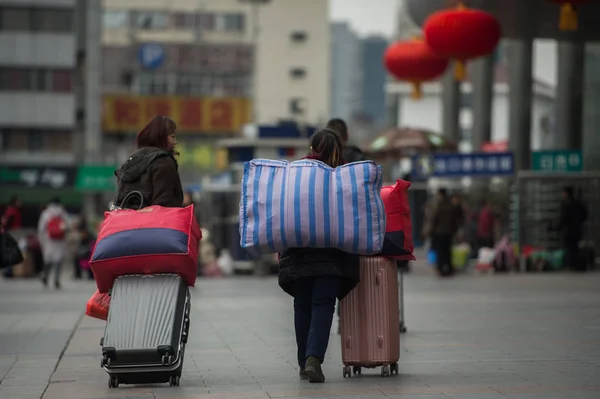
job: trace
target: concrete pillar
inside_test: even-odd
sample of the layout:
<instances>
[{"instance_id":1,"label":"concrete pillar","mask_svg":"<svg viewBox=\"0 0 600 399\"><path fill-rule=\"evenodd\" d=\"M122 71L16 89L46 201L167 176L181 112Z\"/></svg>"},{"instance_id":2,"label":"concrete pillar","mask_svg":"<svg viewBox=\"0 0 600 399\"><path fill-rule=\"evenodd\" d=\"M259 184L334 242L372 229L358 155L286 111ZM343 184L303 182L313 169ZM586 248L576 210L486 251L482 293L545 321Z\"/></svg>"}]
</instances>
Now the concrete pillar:
<instances>
[{"instance_id":1,"label":"concrete pillar","mask_svg":"<svg viewBox=\"0 0 600 399\"><path fill-rule=\"evenodd\" d=\"M600 148L600 117L600 76L597 72L600 68L600 43L587 43L585 57L585 76L584 91L585 95L584 104L583 150L584 168L587 171L600 171L600 151L597 150Z\"/></svg>"},{"instance_id":2,"label":"concrete pillar","mask_svg":"<svg viewBox=\"0 0 600 399\"><path fill-rule=\"evenodd\" d=\"M472 63L473 67L471 73L473 85L473 102L473 118L472 141L473 152L479 152L484 142L492 141L492 119L494 88L494 56L490 55L476 60Z\"/></svg>"},{"instance_id":3,"label":"concrete pillar","mask_svg":"<svg viewBox=\"0 0 600 399\"><path fill-rule=\"evenodd\" d=\"M508 49L507 53L508 59L510 93L509 94L509 147L513 151L515 160L515 170L526 170L530 169L531 132L532 91L533 81L532 77L533 57L533 39L523 39L521 40L511 40L508 44Z\"/></svg>"},{"instance_id":4,"label":"concrete pillar","mask_svg":"<svg viewBox=\"0 0 600 399\"><path fill-rule=\"evenodd\" d=\"M443 130L442 134L451 140L457 142L461 139L460 120L459 116L461 105L461 99L460 82L456 81L454 73L454 68L450 67L446 73L443 79L442 110L443 108L442 123Z\"/></svg>"},{"instance_id":5,"label":"concrete pillar","mask_svg":"<svg viewBox=\"0 0 600 399\"><path fill-rule=\"evenodd\" d=\"M583 103L585 47L584 43L558 42L558 73L556 97L556 128L554 140L554 149L582 149Z\"/></svg>"},{"instance_id":6,"label":"concrete pillar","mask_svg":"<svg viewBox=\"0 0 600 399\"><path fill-rule=\"evenodd\" d=\"M388 85L388 90L386 103L387 107L387 123L388 127L399 127L400 123L401 123L400 118L400 104L401 106L400 94L395 92L391 92Z\"/></svg>"}]
</instances>

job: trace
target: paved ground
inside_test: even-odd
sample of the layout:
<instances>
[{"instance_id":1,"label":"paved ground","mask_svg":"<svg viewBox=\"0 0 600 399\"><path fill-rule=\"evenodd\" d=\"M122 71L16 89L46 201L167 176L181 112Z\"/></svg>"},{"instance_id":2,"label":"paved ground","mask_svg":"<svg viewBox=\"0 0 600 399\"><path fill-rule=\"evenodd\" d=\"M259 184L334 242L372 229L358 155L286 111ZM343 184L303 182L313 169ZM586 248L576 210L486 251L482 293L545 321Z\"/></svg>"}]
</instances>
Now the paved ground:
<instances>
[{"instance_id":1,"label":"paved ground","mask_svg":"<svg viewBox=\"0 0 600 399\"><path fill-rule=\"evenodd\" d=\"M99 340L103 333L103 322L82 317L85 302L94 289L91 283L66 283L63 292L42 289L37 281L0 281L0 399L94 399L117 398L139 399L312 398L425 398L429 399L454 398L600 398L600 274L514 275L462 275L450 280L440 280L423 267L405 278L408 333L401 338L400 375L382 379L377 370L367 371L359 378L343 379L338 335L332 335L325 371L328 382L319 386L297 380L291 299L279 290L275 279L239 278L201 281L193 293L193 322L181 387L158 386L107 388L107 375L100 367Z\"/></svg>"}]
</instances>

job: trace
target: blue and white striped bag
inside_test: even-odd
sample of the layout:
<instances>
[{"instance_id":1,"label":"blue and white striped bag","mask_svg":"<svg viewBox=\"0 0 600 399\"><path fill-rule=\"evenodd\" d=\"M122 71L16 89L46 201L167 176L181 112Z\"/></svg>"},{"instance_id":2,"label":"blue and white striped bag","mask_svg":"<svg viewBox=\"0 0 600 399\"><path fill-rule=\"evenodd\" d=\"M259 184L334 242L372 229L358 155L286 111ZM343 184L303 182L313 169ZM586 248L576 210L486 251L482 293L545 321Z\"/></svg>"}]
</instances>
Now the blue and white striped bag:
<instances>
[{"instance_id":1,"label":"blue and white striped bag","mask_svg":"<svg viewBox=\"0 0 600 399\"><path fill-rule=\"evenodd\" d=\"M240 246L256 254L281 252L286 249L295 247L336 248L349 253L364 255L376 254L381 251L385 234L385 211L380 195L383 177L381 169L377 164L371 161L357 162L334 168L316 160L300 160L292 162L262 159L256 159L245 163L242 182L240 206Z\"/></svg>"}]
</instances>

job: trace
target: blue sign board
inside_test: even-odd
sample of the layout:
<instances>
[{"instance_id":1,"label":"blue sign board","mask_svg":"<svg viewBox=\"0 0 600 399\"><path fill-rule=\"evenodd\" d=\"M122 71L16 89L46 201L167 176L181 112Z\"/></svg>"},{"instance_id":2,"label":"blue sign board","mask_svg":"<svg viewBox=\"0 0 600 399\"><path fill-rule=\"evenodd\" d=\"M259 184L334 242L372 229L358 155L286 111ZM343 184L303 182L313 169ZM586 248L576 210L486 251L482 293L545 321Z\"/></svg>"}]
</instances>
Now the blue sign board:
<instances>
[{"instance_id":1,"label":"blue sign board","mask_svg":"<svg viewBox=\"0 0 600 399\"><path fill-rule=\"evenodd\" d=\"M423 154L413 157L413 177L417 179L425 179L431 177L443 177L450 178L488 176L505 176L514 174L514 158L511 152L503 153L484 153L462 154Z\"/></svg>"},{"instance_id":2,"label":"blue sign board","mask_svg":"<svg viewBox=\"0 0 600 399\"><path fill-rule=\"evenodd\" d=\"M159 68L163 64L165 57L165 52L163 46L159 44L155 43L148 43L140 46L139 50L138 57L140 63L143 68L152 70Z\"/></svg>"}]
</instances>

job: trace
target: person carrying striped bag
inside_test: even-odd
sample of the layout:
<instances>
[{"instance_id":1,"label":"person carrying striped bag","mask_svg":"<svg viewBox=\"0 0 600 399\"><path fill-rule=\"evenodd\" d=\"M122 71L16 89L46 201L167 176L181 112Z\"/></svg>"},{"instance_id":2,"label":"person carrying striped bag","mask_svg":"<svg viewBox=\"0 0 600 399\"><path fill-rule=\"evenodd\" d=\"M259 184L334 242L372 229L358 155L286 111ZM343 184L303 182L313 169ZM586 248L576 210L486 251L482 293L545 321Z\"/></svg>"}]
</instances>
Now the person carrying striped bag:
<instances>
[{"instance_id":1,"label":"person carrying striped bag","mask_svg":"<svg viewBox=\"0 0 600 399\"><path fill-rule=\"evenodd\" d=\"M336 298L342 299L358 284L359 276L358 255L350 254L334 248L291 248L280 253L279 270L279 285L283 290L294 298L294 314L295 332L298 350L298 361L301 379L314 383L324 382L325 378L321 366L325 357L335 308ZM319 160L334 168L344 164L342 156L342 139L335 131L328 129L321 129L310 138L310 153L305 159Z\"/></svg>"}]
</instances>

